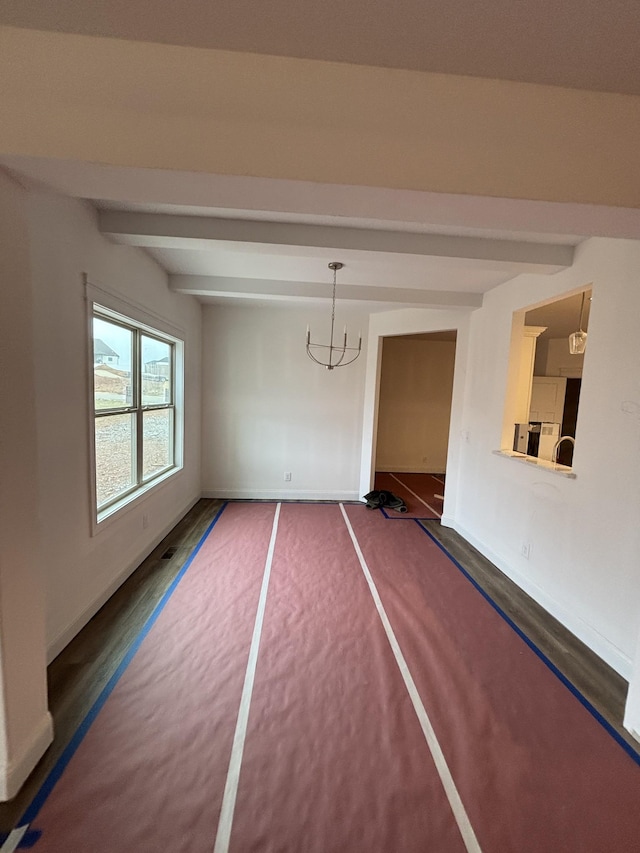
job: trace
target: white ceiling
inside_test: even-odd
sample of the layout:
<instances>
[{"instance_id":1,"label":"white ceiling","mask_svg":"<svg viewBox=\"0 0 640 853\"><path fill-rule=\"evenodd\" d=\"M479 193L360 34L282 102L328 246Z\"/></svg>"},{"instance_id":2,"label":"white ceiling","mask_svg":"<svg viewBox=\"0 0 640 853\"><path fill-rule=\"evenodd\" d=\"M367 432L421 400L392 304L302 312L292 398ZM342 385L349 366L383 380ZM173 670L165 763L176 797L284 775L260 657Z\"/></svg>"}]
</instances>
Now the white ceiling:
<instances>
[{"instance_id":1,"label":"white ceiling","mask_svg":"<svg viewBox=\"0 0 640 853\"><path fill-rule=\"evenodd\" d=\"M23 27L180 45L502 79L640 95L640 7L637 0L491 0L322 0L184 0L178 4L160 0L45 0L1 0L0 23Z\"/></svg>"},{"instance_id":2,"label":"white ceiling","mask_svg":"<svg viewBox=\"0 0 640 853\"><path fill-rule=\"evenodd\" d=\"M108 167L85 163L6 157L0 162L24 183L85 200L96 208L99 229L112 241L144 248L169 274L169 287L208 302L294 303L325 304L331 296L332 275L327 264L334 260L346 264L338 276L338 301L370 312L409 307L477 309L485 292L523 273L552 274L569 266L583 234L567 233L577 223L587 233L599 233L616 219L599 210L600 221L576 220L572 206L512 201L357 187L341 187L300 182L199 175ZM205 199L216 199L216 206L201 204ZM621 227L639 228L635 219Z\"/></svg>"},{"instance_id":3,"label":"white ceiling","mask_svg":"<svg viewBox=\"0 0 640 853\"><path fill-rule=\"evenodd\" d=\"M169 273L169 286L208 302L267 304L324 303L330 295L330 260L346 264L338 278L338 299L374 311L405 307L479 307L483 293L525 272L551 274L570 265L574 247L586 236L639 237L640 211L624 209L253 178L113 167L96 164L7 156L0 163L23 182L87 201L99 211L98 225L109 240L142 247ZM189 0L177 5L158 0L101 0L100 4L73 0L1 0L0 24L157 42L544 83L615 92L640 92L640 7L637 0L538 0L534 2L451 0L445 3L432 0L248 0Z\"/></svg>"},{"instance_id":4,"label":"white ceiling","mask_svg":"<svg viewBox=\"0 0 640 853\"><path fill-rule=\"evenodd\" d=\"M138 203L135 210L118 210L116 205L99 205L99 229L115 241L144 248L170 273L170 285L174 290L209 299L237 298L315 301L330 297L332 276L327 263L340 260L338 299L362 304L372 311L372 302L383 307L479 307L483 293L521 273L536 272L550 275L571 265L576 238L564 241L522 240L518 234L486 237L480 229L456 234L451 227L445 235L431 227L420 230L410 223L387 230L379 220L373 227L362 228L360 221L344 217L326 226L327 216L301 216L290 210L287 217L269 218L263 210L259 219L247 218L251 213L235 211L233 216L210 216L191 210L190 215L178 214L168 206L146 210Z\"/></svg>"}]
</instances>

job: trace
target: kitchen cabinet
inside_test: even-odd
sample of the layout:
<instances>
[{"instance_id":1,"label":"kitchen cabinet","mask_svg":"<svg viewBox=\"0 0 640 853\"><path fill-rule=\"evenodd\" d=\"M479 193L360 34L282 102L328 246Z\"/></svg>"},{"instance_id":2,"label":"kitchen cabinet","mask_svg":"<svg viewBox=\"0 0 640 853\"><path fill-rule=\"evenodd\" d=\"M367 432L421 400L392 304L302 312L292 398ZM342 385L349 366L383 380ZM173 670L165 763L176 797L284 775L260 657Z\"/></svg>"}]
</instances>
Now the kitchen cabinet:
<instances>
[{"instance_id":1,"label":"kitchen cabinet","mask_svg":"<svg viewBox=\"0 0 640 853\"><path fill-rule=\"evenodd\" d=\"M534 376L532 382L529 415L529 421L553 423L562 424L567 382L566 377L548 376Z\"/></svg>"}]
</instances>

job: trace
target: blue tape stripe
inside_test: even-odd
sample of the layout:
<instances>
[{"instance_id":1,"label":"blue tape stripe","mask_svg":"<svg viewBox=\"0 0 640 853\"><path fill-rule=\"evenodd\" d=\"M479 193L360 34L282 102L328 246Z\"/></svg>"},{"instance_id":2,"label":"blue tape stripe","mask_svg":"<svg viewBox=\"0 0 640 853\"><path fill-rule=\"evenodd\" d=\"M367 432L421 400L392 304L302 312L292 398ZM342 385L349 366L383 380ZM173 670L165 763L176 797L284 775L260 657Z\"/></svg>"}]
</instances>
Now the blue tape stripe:
<instances>
[{"instance_id":1,"label":"blue tape stripe","mask_svg":"<svg viewBox=\"0 0 640 853\"><path fill-rule=\"evenodd\" d=\"M17 849L29 849L35 846L35 845L40 838L43 833L37 830L28 830L20 841Z\"/></svg>"},{"instance_id":2,"label":"blue tape stripe","mask_svg":"<svg viewBox=\"0 0 640 853\"><path fill-rule=\"evenodd\" d=\"M157 620L177 586L221 516L228 503L226 501L219 509L187 560L168 588L113 674L81 723L17 825L30 824L37 815L94 721L142 643Z\"/></svg>"},{"instance_id":3,"label":"blue tape stripe","mask_svg":"<svg viewBox=\"0 0 640 853\"><path fill-rule=\"evenodd\" d=\"M16 849L25 849L32 848L42 835L41 831L33 830L28 830L27 829L18 843ZM0 833L0 851L2 848L11 835L13 833L8 833ZM16 830L23 827L16 827Z\"/></svg>"},{"instance_id":4,"label":"blue tape stripe","mask_svg":"<svg viewBox=\"0 0 640 853\"><path fill-rule=\"evenodd\" d=\"M390 520L418 521L421 520L438 520L438 516L434 515L434 516L425 515L418 518L408 514L402 513L394 513L394 515L388 515L384 507L379 507L384 517Z\"/></svg>"},{"instance_id":5,"label":"blue tape stripe","mask_svg":"<svg viewBox=\"0 0 640 853\"><path fill-rule=\"evenodd\" d=\"M564 685L579 701L607 732L624 750L635 763L640 766L640 753L634 749L591 703L526 634L518 626L457 560L448 551L445 546L424 527L420 524L418 519L414 519L420 528L437 546L459 570L503 619Z\"/></svg>"}]
</instances>

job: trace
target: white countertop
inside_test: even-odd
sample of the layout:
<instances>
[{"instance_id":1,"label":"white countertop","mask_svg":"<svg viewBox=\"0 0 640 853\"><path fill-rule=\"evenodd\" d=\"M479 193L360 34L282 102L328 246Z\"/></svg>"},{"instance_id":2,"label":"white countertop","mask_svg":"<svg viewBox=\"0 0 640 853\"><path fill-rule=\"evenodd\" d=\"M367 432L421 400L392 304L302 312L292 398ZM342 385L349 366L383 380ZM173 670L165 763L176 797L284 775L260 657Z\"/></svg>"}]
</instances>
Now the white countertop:
<instances>
[{"instance_id":1,"label":"white countertop","mask_svg":"<svg viewBox=\"0 0 640 853\"><path fill-rule=\"evenodd\" d=\"M576 475L571 467L549 461L510 450L495 450L493 453L500 456L513 459L520 462L546 470L564 477L575 479Z\"/></svg>"}]
</instances>

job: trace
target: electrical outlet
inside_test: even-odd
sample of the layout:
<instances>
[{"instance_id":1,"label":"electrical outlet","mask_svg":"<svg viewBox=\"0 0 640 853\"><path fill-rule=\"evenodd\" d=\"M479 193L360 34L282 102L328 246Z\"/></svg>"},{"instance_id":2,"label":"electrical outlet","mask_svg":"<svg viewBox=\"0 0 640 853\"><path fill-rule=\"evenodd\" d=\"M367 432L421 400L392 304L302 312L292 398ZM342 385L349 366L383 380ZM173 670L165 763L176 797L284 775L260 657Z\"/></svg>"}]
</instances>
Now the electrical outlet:
<instances>
[{"instance_id":1,"label":"electrical outlet","mask_svg":"<svg viewBox=\"0 0 640 853\"><path fill-rule=\"evenodd\" d=\"M149 525L149 518L148 514L144 513L142 517L142 525L143 529L147 529Z\"/></svg>"},{"instance_id":2,"label":"electrical outlet","mask_svg":"<svg viewBox=\"0 0 640 853\"><path fill-rule=\"evenodd\" d=\"M288 482L291 481L292 477L292 476L291 472L284 472L284 481Z\"/></svg>"},{"instance_id":3,"label":"electrical outlet","mask_svg":"<svg viewBox=\"0 0 640 853\"><path fill-rule=\"evenodd\" d=\"M521 546L521 555L527 559L530 557L531 545L529 542L523 542Z\"/></svg>"}]
</instances>

